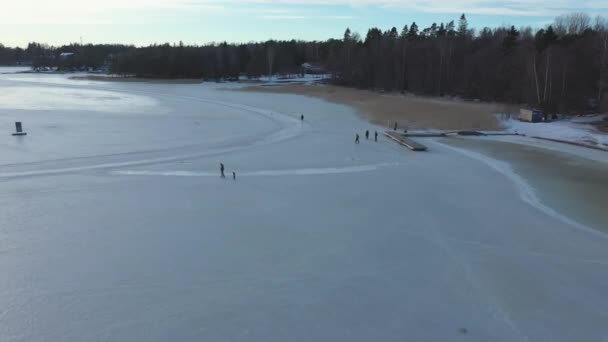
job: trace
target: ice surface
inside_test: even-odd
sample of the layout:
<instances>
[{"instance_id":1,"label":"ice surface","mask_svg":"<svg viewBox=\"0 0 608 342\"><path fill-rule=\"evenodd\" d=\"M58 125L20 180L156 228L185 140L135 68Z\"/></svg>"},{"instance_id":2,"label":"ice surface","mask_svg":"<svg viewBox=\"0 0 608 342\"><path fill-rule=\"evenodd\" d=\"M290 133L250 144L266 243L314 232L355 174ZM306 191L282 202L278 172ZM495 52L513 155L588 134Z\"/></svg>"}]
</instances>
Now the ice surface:
<instances>
[{"instance_id":1,"label":"ice surface","mask_svg":"<svg viewBox=\"0 0 608 342\"><path fill-rule=\"evenodd\" d=\"M0 75L0 95L18 90L28 104L27 94L52 93L58 100L27 107L13 100L2 103L0 144L0 341L513 341L601 341L608 337L608 240L604 234L583 228L544 209L531 197L526 179L514 177L504 165L430 141L428 153L412 153L385 139L354 144L354 134L372 128L347 107L306 97L216 90L216 85L171 85L67 81L51 74L45 84L15 79L22 75ZM108 92L134 105L123 112L103 109L109 100L91 99ZM12 138L13 122L23 120L28 137ZM219 162L225 163L227 174L237 171L237 180L219 178ZM103 104L96 111L86 107L92 102Z\"/></svg>"},{"instance_id":2,"label":"ice surface","mask_svg":"<svg viewBox=\"0 0 608 342\"><path fill-rule=\"evenodd\" d=\"M244 172L240 172L238 176L253 177L265 177L288 176L301 176L320 175L339 174L365 172L375 171L382 167L398 166L398 163L386 163L384 164L376 164L344 167L322 168L295 169L293 170L264 170ZM170 176L193 177L216 177L218 176L217 172L204 172L182 171L134 171L125 170L113 172L113 173L119 175L148 176Z\"/></svg>"},{"instance_id":3,"label":"ice surface","mask_svg":"<svg viewBox=\"0 0 608 342\"><path fill-rule=\"evenodd\" d=\"M7 110L41 110L58 111L81 110L85 109L89 111L109 113L131 113L147 114L162 113L159 109L160 105L159 102L149 97L142 96L117 92L86 89L72 89L68 91L64 88L21 86L5 87L0 95L0 111Z\"/></svg>"},{"instance_id":4,"label":"ice surface","mask_svg":"<svg viewBox=\"0 0 608 342\"><path fill-rule=\"evenodd\" d=\"M30 67L16 66L0 66L0 74L11 74L28 71L32 69Z\"/></svg>"}]
</instances>

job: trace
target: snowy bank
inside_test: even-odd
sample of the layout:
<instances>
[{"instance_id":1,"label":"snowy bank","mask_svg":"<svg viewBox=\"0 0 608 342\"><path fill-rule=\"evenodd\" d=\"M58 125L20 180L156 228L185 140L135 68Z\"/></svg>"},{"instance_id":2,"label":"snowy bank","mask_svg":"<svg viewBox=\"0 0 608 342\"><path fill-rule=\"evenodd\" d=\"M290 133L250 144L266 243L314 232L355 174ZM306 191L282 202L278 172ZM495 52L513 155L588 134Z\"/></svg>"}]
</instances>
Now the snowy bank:
<instances>
[{"instance_id":1,"label":"snowy bank","mask_svg":"<svg viewBox=\"0 0 608 342\"><path fill-rule=\"evenodd\" d=\"M595 128L592 123L603 119L600 115L593 117L585 117L568 120L557 121L549 123L533 123L523 122L512 118L501 120L501 124L504 129L526 135L552 139L557 139L587 144L596 145L604 147L608 146L608 136Z\"/></svg>"}]
</instances>

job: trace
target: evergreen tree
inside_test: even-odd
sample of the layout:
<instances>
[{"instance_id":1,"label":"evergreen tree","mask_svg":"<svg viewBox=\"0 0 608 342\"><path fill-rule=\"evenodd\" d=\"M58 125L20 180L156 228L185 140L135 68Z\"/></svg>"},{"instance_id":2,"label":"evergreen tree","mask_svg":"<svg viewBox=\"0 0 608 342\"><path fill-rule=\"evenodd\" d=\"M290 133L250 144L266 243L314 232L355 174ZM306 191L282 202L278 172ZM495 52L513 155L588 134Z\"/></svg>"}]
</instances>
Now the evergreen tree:
<instances>
[{"instance_id":1,"label":"evergreen tree","mask_svg":"<svg viewBox=\"0 0 608 342\"><path fill-rule=\"evenodd\" d=\"M519 31L514 28L516 27L512 26L511 27L506 36L504 37L502 46L505 53L509 53L517 44L517 40L519 35Z\"/></svg>"},{"instance_id":2,"label":"evergreen tree","mask_svg":"<svg viewBox=\"0 0 608 342\"><path fill-rule=\"evenodd\" d=\"M551 25L546 30L542 29L537 32L535 36L535 40L534 42L537 50L542 51L557 41L557 37Z\"/></svg>"},{"instance_id":3,"label":"evergreen tree","mask_svg":"<svg viewBox=\"0 0 608 342\"><path fill-rule=\"evenodd\" d=\"M396 40L398 37L398 33L396 28L394 27L389 31L388 36L388 38L391 40Z\"/></svg>"},{"instance_id":4,"label":"evergreen tree","mask_svg":"<svg viewBox=\"0 0 608 342\"><path fill-rule=\"evenodd\" d=\"M453 20L446 25L447 36L455 36L456 34L455 29L454 31L455 25Z\"/></svg>"},{"instance_id":5,"label":"evergreen tree","mask_svg":"<svg viewBox=\"0 0 608 342\"><path fill-rule=\"evenodd\" d=\"M464 38L468 36L469 34L468 26L468 22L464 13L463 13L460 18L459 21L457 35L458 36L462 38Z\"/></svg>"},{"instance_id":6,"label":"evergreen tree","mask_svg":"<svg viewBox=\"0 0 608 342\"><path fill-rule=\"evenodd\" d=\"M547 42L548 45L553 44L556 40L557 42L558 37L555 32L552 26L553 25L550 25L545 32L543 38L545 42Z\"/></svg>"},{"instance_id":7,"label":"evergreen tree","mask_svg":"<svg viewBox=\"0 0 608 342\"><path fill-rule=\"evenodd\" d=\"M437 36L438 28L436 23L433 23L430 28L429 32L431 37L435 37Z\"/></svg>"},{"instance_id":8,"label":"evergreen tree","mask_svg":"<svg viewBox=\"0 0 608 342\"><path fill-rule=\"evenodd\" d=\"M438 29L437 30L437 35L438 37L442 37L446 35L447 32L445 28L444 23L441 23Z\"/></svg>"},{"instance_id":9,"label":"evergreen tree","mask_svg":"<svg viewBox=\"0 0 608 342\"><path fill-rule=\"evenodd\" d=\"M413 41L417 39L418 37L418 27L416 23L414 22L413 22L410 27L409 32L408 30L407 36L408 40Z\"/></svg>"},{"instance_id":10,"label":"evergreen tree","mask_svg":"<svg viewBox=\"0 0 608 342\"><path fill-rule=\"evenodd\" d=\"M407 25L404 25L404 26L401 32L400 37L401 39L402 37L402 39L407 37L409 30Z\"/></svg>"},{"instance_id":11,"label":"evergreen tree","mask_svg":"<svg viewBox=\"0 0 608 342\"><path fill-rule=\"evenodd\" d=\"M347 42L351 41L352 39L351 31L350 28L347 28L344 34L344 41Z\"/></svg>"}]
</instances>

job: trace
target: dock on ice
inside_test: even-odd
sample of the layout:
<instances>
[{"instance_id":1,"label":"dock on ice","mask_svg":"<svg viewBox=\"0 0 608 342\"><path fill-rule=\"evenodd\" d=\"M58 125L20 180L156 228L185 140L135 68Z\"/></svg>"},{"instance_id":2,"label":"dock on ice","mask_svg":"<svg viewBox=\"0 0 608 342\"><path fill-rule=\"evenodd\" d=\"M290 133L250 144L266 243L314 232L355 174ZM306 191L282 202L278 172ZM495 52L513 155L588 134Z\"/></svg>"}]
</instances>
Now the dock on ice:
<instances>
[{"instance_id":1,"label":"dock on ice","mask_svg":"<svg viewBox=\"0 0 608 342\"><path fill-rule=\"evenodd\" d=\"M413 137L420 138L439 137L462 136L518 136L518 133L500 132L491 132L469 131L458 131L436 132L408 133L401 133L394 131L387 131L383 134L391 139L413 151L426 151L427 147L411 139Z\"/></svg>"},{"instance_id":2,"label":"dock on ice","mask_svg":"<svg viewBox=\"0 0 608 342\"><path fill-rule=\"evenodd\" d=\"M386 131L388 132L384 132L385 135L391 139L413 151L426 151L427 147L414 141L406 136L406 135L396 132Z\"/></svg>"}]
</instances>

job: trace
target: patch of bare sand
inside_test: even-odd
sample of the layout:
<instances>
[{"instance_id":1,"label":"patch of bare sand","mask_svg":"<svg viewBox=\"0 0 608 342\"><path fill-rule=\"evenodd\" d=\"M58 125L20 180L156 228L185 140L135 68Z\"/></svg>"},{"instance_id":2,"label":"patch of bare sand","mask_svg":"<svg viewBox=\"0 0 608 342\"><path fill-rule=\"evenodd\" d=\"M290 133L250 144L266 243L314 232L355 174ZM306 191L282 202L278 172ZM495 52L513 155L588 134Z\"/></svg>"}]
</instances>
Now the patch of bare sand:
<instances>
[{"instance_id":1,"label":"patch of bare sand","mask_svg":"<svg viewBox=\"0 0 608 342\"><path fill-rule=\"evenodd\" d=\"M168 79L146 78L131 77L111 76L91 75L86 76L78 76L70 77L70 79L77 80L88 80L92 81L113 82L137 82L144 83L167 84L199 84L203 82L201 79Z\"/></svg>"},{"instance_id":2,"label":"patch of bare sand","mask_svg":"<svg viewBox=\"0 0 608 342\"><path fill-rule=\"evenodd\" d=\"M352 106L365 116L372 123L384 126L391 127L396 121L401 129L413 129L465 130L469 129L484 130L492 130L501 129L495 114L502 113L518 112L514 106L492 103L455 101L430 97L394 94L382 94L370 91L338 86L326 85L286 85L272 87L254 86L241 88L242 91L296 94L321 98L331 102Z\"/></svg>"}]
</instances>

